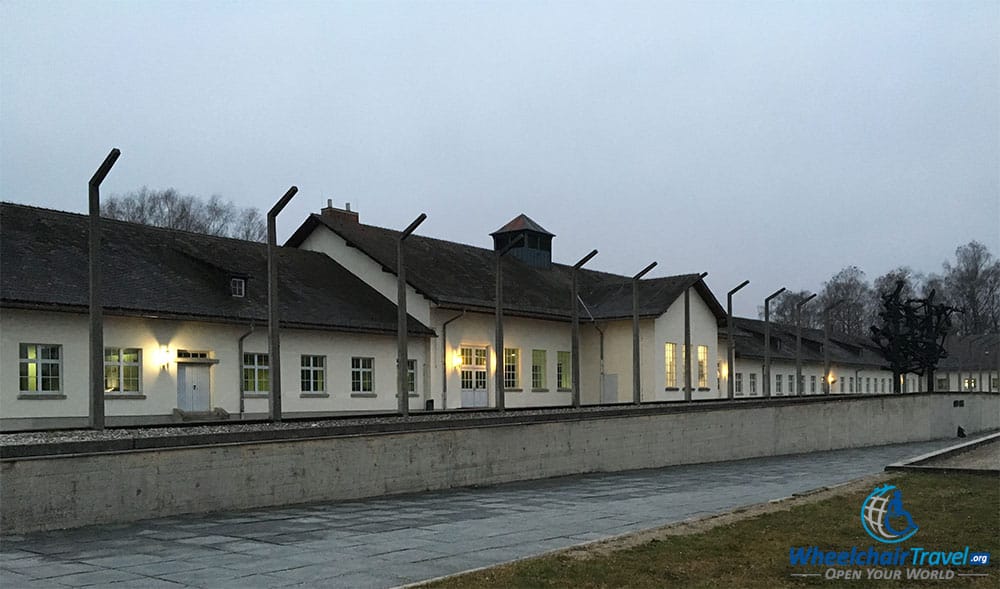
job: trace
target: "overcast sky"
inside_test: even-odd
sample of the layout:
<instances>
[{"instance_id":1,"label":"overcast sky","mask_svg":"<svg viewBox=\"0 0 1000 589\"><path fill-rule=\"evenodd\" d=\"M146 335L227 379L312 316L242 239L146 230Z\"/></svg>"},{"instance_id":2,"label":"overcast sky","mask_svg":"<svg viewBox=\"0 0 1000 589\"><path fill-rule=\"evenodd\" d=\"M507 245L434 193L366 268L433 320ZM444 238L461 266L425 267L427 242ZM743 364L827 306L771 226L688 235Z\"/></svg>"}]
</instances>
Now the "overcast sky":
<instances>
[{"instance_id":1,"label":"overcast sky","mask_svg":"<svg viewBox=\"0 0 1000 589\"><path fill-rule=\"evenodd\" d=\"M704 271L719 301L744 278L753 281L736 299L736 312L754 316L762 298L779 287L814 289L845 265L859 265L871 279L901 264L936 272L957 246L975 239L1000 252L1000 2L325 2L26 2L1 0L0 16L0 199L85 213L88 179L113 146L123 154L103 186L103 194L124 193L145 185L205 196L216 194L266 211L293 183L301 190L278 222L281 240L329 198L360 210L362 222L401 229L422 211L429 216L417 233L489 247L489 233L523 211L555 235L553 258L571 264L595 247L601 252L587 267L630 275L656 260L655 276Z\"/></svg>"}]
</instances>

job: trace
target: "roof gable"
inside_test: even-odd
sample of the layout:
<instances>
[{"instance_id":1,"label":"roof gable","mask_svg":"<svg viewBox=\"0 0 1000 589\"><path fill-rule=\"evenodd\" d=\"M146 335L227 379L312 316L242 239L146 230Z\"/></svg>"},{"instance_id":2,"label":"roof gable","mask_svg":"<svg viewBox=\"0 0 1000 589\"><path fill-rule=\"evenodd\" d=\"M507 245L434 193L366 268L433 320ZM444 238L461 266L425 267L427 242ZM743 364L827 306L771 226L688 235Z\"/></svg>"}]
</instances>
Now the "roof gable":
<instances>
[{"instance_id":1,"label":"roof gable","mask_svg":"<svg viewBox=\"0 0 1000 589\"><path fill-rule=\"evenodd\" d=\"M404 242L407 264L406 281L419 292L437 304L446 307L490 309L495 306L495 253L489 249L412 234ZM503 267L505 312L561 320L571 317L571 297L572 267L554 262L549 268L538 268L506 255L501 261ZM349 246L357 248L389 272L396 273L396 247L399 231L344 220L337 217L312 214L285 244L298 247L314 230L325 228L340 236ZM631 316L631 278L582 268L579 272L579 292L587 311L596 319L617 319ZM662 315L686 288L693 287L709 306L718 321L725 321L725 311L697 273L640 280L640 316L647 317Z\"/></svg>"}]
</instances>

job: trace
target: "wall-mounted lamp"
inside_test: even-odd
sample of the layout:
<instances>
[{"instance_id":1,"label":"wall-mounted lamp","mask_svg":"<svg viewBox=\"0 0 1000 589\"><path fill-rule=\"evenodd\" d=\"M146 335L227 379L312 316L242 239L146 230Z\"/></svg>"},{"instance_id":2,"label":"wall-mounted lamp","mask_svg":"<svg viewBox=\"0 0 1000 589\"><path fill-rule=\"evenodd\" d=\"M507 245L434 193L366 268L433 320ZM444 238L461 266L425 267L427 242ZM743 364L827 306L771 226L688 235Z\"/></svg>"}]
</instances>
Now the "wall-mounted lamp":
<instances>
[{"instance_id":1,"label":"wall-mounted lamp","mask_svg":"<svg viewBox=\"0 0 1000 589\"><path fill-rule=\"evenodd\" d=\"M169 367L169 363L170 359L169 354L169 350L168 346L164 345L160 347L160 357L161 371L167 371Z\"/></svg>"},{"instance_id":2,"label":"wall-mounted lamp","mask_svg":"<svg viewBox=\"0 0 1000 589\"><path fill-rule=\"evenodd\" d=\"M463 361L462 356L460 351L454 350L452 357L452 361L453 367L457 369L462 365Z\"/></svg>"}]
</instances>

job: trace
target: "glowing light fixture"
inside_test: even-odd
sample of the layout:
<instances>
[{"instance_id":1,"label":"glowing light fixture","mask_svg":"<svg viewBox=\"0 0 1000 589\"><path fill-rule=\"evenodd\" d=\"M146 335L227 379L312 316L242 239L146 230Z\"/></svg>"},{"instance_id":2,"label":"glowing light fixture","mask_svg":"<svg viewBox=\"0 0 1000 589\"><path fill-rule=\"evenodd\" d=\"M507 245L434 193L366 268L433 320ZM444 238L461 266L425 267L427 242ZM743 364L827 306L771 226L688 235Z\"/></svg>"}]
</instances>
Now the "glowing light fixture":
<instances>
[{"instance_id":1,"label":"glowing light fixture","mask_svg":"<svg viewBox=\"0 0 1000 589\"><path fill-rule=\"evenodd\" d=\"M462 356L460 350L454 350L452 357L452 363L455 368L457 368L461 366L463 362Z\"/></svg>"}]
</instances>

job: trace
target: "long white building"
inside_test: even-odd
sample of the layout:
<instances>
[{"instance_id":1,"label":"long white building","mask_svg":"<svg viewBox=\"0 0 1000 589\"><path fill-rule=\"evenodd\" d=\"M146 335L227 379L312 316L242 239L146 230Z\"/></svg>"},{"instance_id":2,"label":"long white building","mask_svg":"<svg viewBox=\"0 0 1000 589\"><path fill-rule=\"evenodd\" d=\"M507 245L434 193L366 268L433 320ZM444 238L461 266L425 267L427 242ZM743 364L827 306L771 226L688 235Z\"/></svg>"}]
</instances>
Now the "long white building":
<instances>
[{"instance_id":1,"label":"long white building","mask_svg":"<svg viewBox=\"0 0 1000 589\"><path fill-rule=\"evenodd\" d=\"M267 415L272 358L268 355L266 245L103 219L104 397L108 425L160 423L189 419L256 419ZM404 243L409 324L407 383L410 410L497 406L496 373L501 372L507 407L566 406L572 401L572 267L553 261L553 235L523 214L492 233L493 249L412 235ZM279 252L282 406L287 417L396 410L397 231L363 224L357 212L328 206L305 220ZM89 419L87 226L86 216L13 204L0 204L0 429L84 426ZM640 383L642 401L683 400L688 365L693 399L724 398L731 377L737 398L763 395L763 323L743 318L734 322L735 365L728 367L725 313L699 273L638 280ZM580 395L583 405L633 401L632 278L580 268L577 307L580 323ZM830 343L832 393L891 393L891 375L877 351L868 342L833 336ZM772 325L772 396L788 395L794 386L795 336L788 326ZM972 375L970 360L942 367L939 389L995 390L996 364L988 365L989 345ZM821 331L803 330L802 395L824 391L824 344ZM504 350L495 349L495 253L513 240L521 240L501 260L503 271ZM690 360L684 353L686 315L690 326ZM925 390L917 378L908 377L905 391Z\"/></svg>"}]
</instances>

